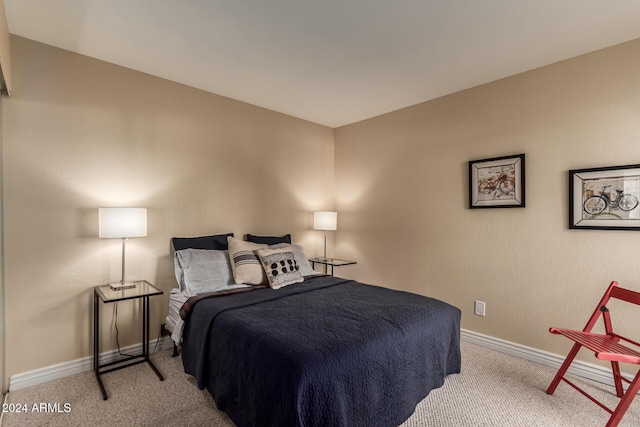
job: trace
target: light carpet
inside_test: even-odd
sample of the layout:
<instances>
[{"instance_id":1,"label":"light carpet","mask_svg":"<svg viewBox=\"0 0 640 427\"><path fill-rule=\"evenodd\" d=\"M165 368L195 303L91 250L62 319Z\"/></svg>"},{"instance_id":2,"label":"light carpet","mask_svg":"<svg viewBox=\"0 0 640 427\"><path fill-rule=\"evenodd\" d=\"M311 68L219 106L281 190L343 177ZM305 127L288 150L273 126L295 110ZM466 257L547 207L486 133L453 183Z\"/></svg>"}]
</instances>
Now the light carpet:
<instances>
[{"instance_id":1,"label":"light carpet","mask_svg":"<svg viewBox=\"0 0 640 427\"><path fill-rule=\"evenodd\" d=\"M168 349L154 356L153 361L166 378L161 383L146 363L102 375L110 399L103 401L93 372L86 372L17 391L8 393L5 409L12 405L26 405L27 412L3 412L2 426L22 426L216 426L227 427L233 425L225 413L218 411L210 395L205 391L198 390L194 379L183 372L180 358L171 358ZM554 369L468 343L462 342L463 363L461 374L450 375L441 389L433 390L417 407L415 412L401 427L436 426L441 427L482 426L573 427L604 426L609 417L607 413L562 382L552 397L544 392L555 373ZM574 381L613 408L618 402L612 387L592 381L574 377ZM620 426L640 426L640 401L635 399ZM33 412L33 404L47 404L51 410L58 404L60 412Z\"/></svg>"}]
</instances>

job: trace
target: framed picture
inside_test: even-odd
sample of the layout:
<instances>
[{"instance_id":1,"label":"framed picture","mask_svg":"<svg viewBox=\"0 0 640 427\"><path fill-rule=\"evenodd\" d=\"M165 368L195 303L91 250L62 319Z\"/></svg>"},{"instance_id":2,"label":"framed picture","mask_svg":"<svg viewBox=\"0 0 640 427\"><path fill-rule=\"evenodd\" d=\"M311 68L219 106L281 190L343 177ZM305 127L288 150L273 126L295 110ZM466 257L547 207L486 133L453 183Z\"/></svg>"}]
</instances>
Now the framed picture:
<instances>
[{"instance_id":1,"label":"framed picture","mask_svg":"<svg viewBox=\"0 0 640 427\"><path fill-rule=\"evenodd\" d=\"M469 209L484 208L502 208L525 207L525 154L470 161L469 166Z\"/></svg>"},{"instance_id":2,"label":"framed picture","mask_svg":"<svg viewBox=\"0 0 640 427\"><path fill-rule=\"evenodd\" d=\"M631 165L573 170L569 170L569 229L605 229L628 230L640 230L640 209L639 205L640 191L640 164Z\"/></svg>"}]
</instances>

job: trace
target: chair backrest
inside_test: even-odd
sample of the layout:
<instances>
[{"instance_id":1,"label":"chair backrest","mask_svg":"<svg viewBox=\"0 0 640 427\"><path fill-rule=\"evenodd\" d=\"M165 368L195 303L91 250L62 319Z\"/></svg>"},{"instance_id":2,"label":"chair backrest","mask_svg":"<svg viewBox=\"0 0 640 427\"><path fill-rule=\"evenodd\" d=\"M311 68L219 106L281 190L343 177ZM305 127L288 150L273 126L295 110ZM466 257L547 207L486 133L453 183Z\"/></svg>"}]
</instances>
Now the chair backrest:
<instances>
[{"instance_id":1,"label":"chair backrest","mask_svg":"<svg viewBox=\"0 0 640 427\"><path fill-rule=\"evenodd\" d=\"M613 298L617 299L638 305L640 305L640 293L635 291L620 287L616 281L612 281L603 296L583 330L585 332L591 332L591 331L601 314L603 317L605 332L609 335L616 336L636 345L640 346L640 344L620 335L614 333L608 308L606 307L610 299Z\"/></svg>"},{"instance_id":2,"label":"chair backrest","mask_svg":"<svg viewBox=\"0 0 640 427\"><path fill-rule=\"evenodd\" d=\"M597 321L600 315L604 315L605 325L608 334L611 332L611 325L608 311L606 307L611 297L635 304L640 305L640 293L635 291L619 287L618 282L612 281L603 296L583 330L585 332L590 332Z\"/></svg>"},{"instance_id":3,"label":"chair backrest","mask_svg":"<svg viewBox=\"0 0 640 427\"><path fill-rule=\"evenodd\" d=\"M640 293L629 289L621 288L619 286L615 286L611 288L611 292L610 294L611 298L615 298L623 300L633 304L640 305ZM613 282L616 283L618 282Z\"/></svg>"}]
</instances>

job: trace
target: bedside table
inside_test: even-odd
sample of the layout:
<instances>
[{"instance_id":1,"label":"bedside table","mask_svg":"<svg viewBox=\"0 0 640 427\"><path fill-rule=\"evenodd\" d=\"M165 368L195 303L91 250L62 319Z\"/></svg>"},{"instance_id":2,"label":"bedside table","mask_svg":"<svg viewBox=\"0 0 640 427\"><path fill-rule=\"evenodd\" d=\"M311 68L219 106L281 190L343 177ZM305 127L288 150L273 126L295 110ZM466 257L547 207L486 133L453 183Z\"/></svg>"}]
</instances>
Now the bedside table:
<instances>
[{"instance_id":1,"label":"bedside table","mask_svg":"<svg viewBox=\"0 0 640 427\"><path fill-rule=\"evenodd\" d=\"M161 381L165 380L162 375L149 358L149 297L157 295L163 295L162 291L152 285L144 280L135 282L135 287L118 290L113 290L109 284L94 287L94 333L93 337L94 363L94 371L102 394L103 400L109 399L101 379L101 375L130 366L141 363L147 362L152 369ZM142 299L143 306L142 327L142 349L139 355L126 356L114 361L109 362L104 364L100 364L100 343L99 339L100 311L100 300L104 303L112 303L132 299Z\"/></svg>"},{"instance_id":2,"label":"bedside table","mask_svg":"<svg viewBox=\"0 0 640 427\"><path fill-rule=\"evenodd\" d=\"M315 262L324 266L324 273L327 274L327 266L331 266L331 275L334 276L334 267L357 264L357 261L352 261L333 258L328 258L319 257L315 258L309 259L312 264L312 268L315 268Z\"/></svg>"}]
</instances>

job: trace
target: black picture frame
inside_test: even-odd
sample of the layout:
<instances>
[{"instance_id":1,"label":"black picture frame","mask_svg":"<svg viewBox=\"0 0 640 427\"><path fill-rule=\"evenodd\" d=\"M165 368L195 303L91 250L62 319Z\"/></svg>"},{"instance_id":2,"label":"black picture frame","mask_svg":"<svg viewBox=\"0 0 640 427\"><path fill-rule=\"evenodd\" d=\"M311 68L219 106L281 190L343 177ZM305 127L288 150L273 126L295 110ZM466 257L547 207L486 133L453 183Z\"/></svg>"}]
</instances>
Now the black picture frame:
<instances>
[{"instance_id":1,"label":"black picture frame","mask_svg":"<svg viewBox=\"0 0 640 427\"><path fill-rule=\"evenodd\" d=\"M576 229L621 230L640 231L640 164L569 170L569 229Z\"/></svg>"},{"instance_id":2,"label":"black picture frame","mask_svg":"<svg viewBox=\"0 0 640 427\"><path fill-rule=\"evenodd\" d=\"M469 209L498 208L522 208L526 207L525 196L525 154L514 155L469 161Z\"/></svg>"}]
</instances>

